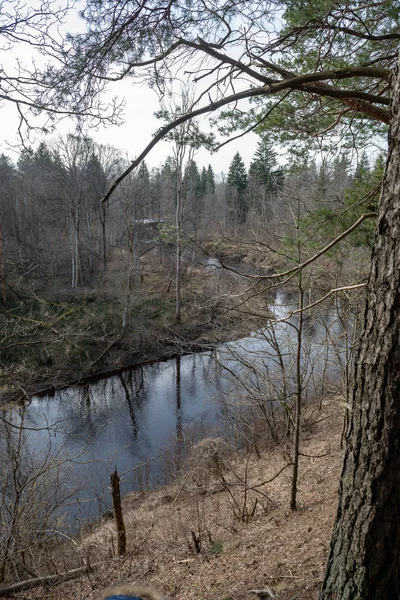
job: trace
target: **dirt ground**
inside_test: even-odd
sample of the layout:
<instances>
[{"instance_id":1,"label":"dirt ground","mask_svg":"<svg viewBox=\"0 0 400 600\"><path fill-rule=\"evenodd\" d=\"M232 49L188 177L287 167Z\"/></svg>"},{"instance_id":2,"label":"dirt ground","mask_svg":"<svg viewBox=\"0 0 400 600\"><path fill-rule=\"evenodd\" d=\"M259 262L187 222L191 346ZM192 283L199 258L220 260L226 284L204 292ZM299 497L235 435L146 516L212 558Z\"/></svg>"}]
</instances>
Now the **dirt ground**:
<instances>
[{"instance_id":1,"label":"dirt ground","mask_svg":"<svg viewBox=\"0 0 400 600\"><path fill-rule=\"evenodd\" d=\"M259 597L283 600L316 600L323 576L337 501L337 492L342 460L340 445L343 417L338 401L331 398L320 413L313 416L314 423L302 433L300 472L298 491L298 511L289 511L291 468L288 464L288 449L283 445L272 450L230 457L221 452L217 467L203 468L205 463L195 454L192 470L173 484L145 495L129 494L122 501L127 532L128 550L124 557L116 557L116 535L112 518L87 529L79 538L68 544L80 559L74 566L91 563L92 569L80 577L45 587L38 587L15 594L14 598L45 598L50 600L95 599L99 590L113 583L138 582L150 584L174 600L255 600ZM196 552L194 537L200 547L200 553Z\"/></svg>"}]
</instances>

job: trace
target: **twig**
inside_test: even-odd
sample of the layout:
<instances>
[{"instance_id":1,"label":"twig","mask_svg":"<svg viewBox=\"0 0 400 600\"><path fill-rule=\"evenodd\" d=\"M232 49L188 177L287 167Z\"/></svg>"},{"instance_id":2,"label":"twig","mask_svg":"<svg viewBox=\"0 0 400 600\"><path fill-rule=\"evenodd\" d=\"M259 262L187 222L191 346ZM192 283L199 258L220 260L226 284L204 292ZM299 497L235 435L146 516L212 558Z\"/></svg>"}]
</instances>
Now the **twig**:
<instances>
[{"instance_id":1,"label":"twig","mask_svg":"<svg viewBox=\"0 0 400 600\"><path fill-rule=\"evenodd\" d=\"M263 589L252 589L248 590L249 593L253 593L260 597L262 599L269 597L270 598L276 598L276 594L267 586Z\"/></svg>"},{"instance_id":2,"label":"twig","mask_svg":"<svg viewBox=\"0 0 400 600\"><path fill-rule=\"evenodd\" d=\"M164 452L152 458L136 466L121 473L120 476L121 477L126 474L137 470L140 468L149 464L153 461L157 460L166 453Z\"/></svg>"},{"instance_id":3,"label":"twig","mask_svg":"<svg viewBox=\"0 0 400 600\"><path fill-rule=\"evenodd\" d=\"M196 559L190 558L186 559L184 559L176 561L174 561L174 564L187 564L194 561Z\"/></svg>"},{"instance_id":4,"label":"twig","mask_svg":"<svg viewBox=\"0 0 400 600\"><path fill-rule=\"evenodd\" d=\"M176 503L185 487L190 475L190 473L189 473L184 480L184 481L180 489L171 505L173 507Z\"/></svg>"},{"instance_id":5,"label":"twig","mask_svg":"<svg viewBox=\"0 0 400 600\"><path fill-rule=\"evenodd\" d=\"M250 490L254 490L257 488L272 482L274 480L287 468L290 466L293 466L293 463L291 462L289 463L288 463L283 467L271 478L259 484L257 484L248 488Z\"/></svg>"},{"instance_id":6,"label":"twig","mask_svg":"<svg viewBox=\"0 0 400 600\"><path fill-rule=\"evenodd\" d=\"M327 456L331 454L330 449L329 450L329 451L325 453L318 455L310 455L299 452L299 455L303 457L312 458L322 458Z\"/></svg>"}]
</instances>

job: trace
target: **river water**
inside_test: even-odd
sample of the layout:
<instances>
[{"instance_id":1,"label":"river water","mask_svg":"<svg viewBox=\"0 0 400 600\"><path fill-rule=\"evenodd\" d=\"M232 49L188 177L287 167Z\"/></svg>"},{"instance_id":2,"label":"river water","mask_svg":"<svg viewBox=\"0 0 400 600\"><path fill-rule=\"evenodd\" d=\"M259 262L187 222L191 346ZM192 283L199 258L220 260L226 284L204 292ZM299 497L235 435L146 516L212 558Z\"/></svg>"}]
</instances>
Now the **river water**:
<instances>
[{"instance_id":1,"label":"river water","mask_svg":"<svg viewBox=\"0 0 400 600\"><path fill-rule=\"evenodd\" d=\"M48 501L63 501L57 512L61 528L76 530L82 522L95 518L110 507L109 476L116 466L120 474L127 471L122 480L122 493L164 482L166 473L162 453L189 430L198 438L205 432L222 427L222 411L233 397L236 403L248 401L249 388L271 396L281 386L282 364L285 369L286 383L289 387L293 372L297 317L293 316L286 322L279 322L238 341L221 344L215 351L189 355L136 368L81 386L73 386L42 397L33 397L27 406L2 415L7 421L0 444L2 455L10 458L18 452L25 467L24 478L37 471L44 472L40 481L43 490L47 489ZM338 376L338 364L342 358L343 325L336 312L326 311L321 319L306 321L302 360L304 381L308 390L318 385L329 371L330 378ZM276 318L282 318L292 307L287 296L278 293L273 308ZM148 462L144 467L132 471L133 467ZM260 371L265 376L260 384Z\"/></svg>"}]
</instances>

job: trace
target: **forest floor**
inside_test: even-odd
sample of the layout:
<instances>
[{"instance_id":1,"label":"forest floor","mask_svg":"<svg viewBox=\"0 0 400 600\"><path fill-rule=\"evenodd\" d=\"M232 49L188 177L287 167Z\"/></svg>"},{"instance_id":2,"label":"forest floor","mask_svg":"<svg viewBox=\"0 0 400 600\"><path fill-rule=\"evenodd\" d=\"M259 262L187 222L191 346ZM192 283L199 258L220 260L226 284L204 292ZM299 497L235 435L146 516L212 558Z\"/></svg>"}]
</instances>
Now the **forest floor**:
<instances>
[{"instance_id":1,"label":"forest floor","mask_svg":"<svg viewBox=\"0 0 400 600\"><path fill-rule=\"evenodd\" d=\"M190 468L170 485L148 493L130 493L123 498L123 509L127 533L127 553L122 557L116 557L116 536L113 520L109 519L83 528L80 537L58 549L65 557L65 570L80 565L70 557L80 555L93 565L99 561L105 561L80 578L44 588L39 587L17 594L13 598L45 598L49 600L95 599L98 591L114 583L141 582L155 587L174 600L256 600L260 598L275 598L279 600L317 600L328 555L331 532L337 504L337 492L342 461L340 444L343 421L343 410L338 399L329 398L321 410L309 409L302 437L297 511L288 510L291 476L287 446L283 444L249 453L224 454L222 443L218 462L205 464L214 455L206 451L208 442L215 449L215 443L204 441L195 447ZM194 537L200 546L200 553L196 552Z\"/></svg>"}]
</instances>

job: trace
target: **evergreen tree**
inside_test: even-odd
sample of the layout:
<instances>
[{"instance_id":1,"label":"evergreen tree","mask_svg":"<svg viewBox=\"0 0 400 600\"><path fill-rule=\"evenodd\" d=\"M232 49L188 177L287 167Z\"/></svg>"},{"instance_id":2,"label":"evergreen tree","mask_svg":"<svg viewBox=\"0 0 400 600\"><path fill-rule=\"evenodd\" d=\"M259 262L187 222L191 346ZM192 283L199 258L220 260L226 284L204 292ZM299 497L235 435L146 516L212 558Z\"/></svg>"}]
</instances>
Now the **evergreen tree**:
<instances>
[{"instance_id":1,"label":"evergreen tree","mask_svg":"<svg viewBox=\"0 0 400 600\"><path fill-rule=\"evenodd\" d=\"M203 200L204 198L204 192L203 183L198 168L197 164L192 158L187 164L184 171L183 184L184 195L187 206L190 212L196 216L198 216L203 212L204 204Z\"/></svg>"},{"instance_id":2,"label":"evergreen tree","mask_svg":"<svg viewBox=\"0 0 400 600\"><path fill-rule=\"evenodd\" d=\"M207 193L212 194L216 193L215 192L215 179L213 170L211 164L209 164L207 170Z\"/></svg>"},{"instance_id":3,"label":"evergreen tree","mask_svg":"<svg viewBox=\"0 0 400 600\"><path fill-rule=\"evenodd\" d=\"M367 178L371 170L368 157L366 152L364 151L361 155L360 159L357 165L354 176L354 182L361 182Z\"/></svg>"},{"instance_id":4,"label":"evergreen tree","mask_svg":"<svg viewBox=\"0 0 400 600\"><path fill-rule=\"evenodd\" d=\"M332 172L331 179L333 187L343 188L348 186L350 181L350 169L351 167L350 160L347 155L342 153L335 157L332 164Z\"/></svg>"},{"instance_id":5,"label":"evergreen tree","mask_svg":"<svg viewBox=\"0 0 400 600\"><path fill-rule=\"evenodd\" d=\"M137 174L135 183L136 185L136 212L137 218L144 218L148 215L149 209L149 205L151 201L150 178L149 171L147 165L145 161L143 161L140 166Z\"/></svg>"},{"instance_id":6,"label":"evergreen tree","mask_svg":"<svg viewBox=\"0 0 400 600\"><path fill-rule=\"evenodd\" d=\"M351 167L350 160L346 154L342 153L334 158L331 169L329 194L330 206L334 211L343 208L345 191L348 189L352 182Z\"/></svg>"},{"instance_id":7,"label":"evergreen tree","mask_svg":"<svg viewBox=\"0 0 400 600\"><path fill-rule=\"evenodd\" d=\"M249 170L249 176L255 178L260 184L264 186L267 191L273 191L276 186L276 176L275 176L277 164L278 164L276 152L272 149L272 145L264 135L258 143L257 148L254 154Z\"/></svg>"},{"instance_id":8,"label":"evergreen tree","mask_svg":"<svg viewBox=\"0 0 400 600\"><path fill-rule=\"evenodd\" d=\"M150 195L151 217L157 220L161 220L161 205L163 189L163 178L161 169L157 168L153 168L151 173L150 182Z\"/></svg>"},{"instance_id":9,"label":"evergreen tree","mask_svg":"<svg viewBox=\"0 0 400 600\"><path fill-rule=\"evenodd\" d=\"M17 191L16 182L16 170L11 160L8 156L1 154L0 157L0 236L8 237L10 239L15 238L14 224L17 220L16 207L16 195ZM3 260L0 255L0 274L3 263L4 264ZM0 247L3 241L0 238ZM4 288L0 281L0 287ZM3 293L3 298L6 296ZM0 253L1 255L1 246Z\"/></svg>"},{"instance_id":10,"label":"evergreen tree","mask_svg":"<svg viewBox=\"0 0 400 600\"><path fill-rule=\"evenodd\" d=\"M176 162L172 156L168 156L161 170L162 188L164 201L163 204L163 219L170 212L174 214L176 206L177 180L177 173Z\"/></svg>"},{"instance_id":11,"label":"evergreen tree","mask_svg":"<svg viewBox=\"0 0 400 600\"><path fill-rule=\"evenodd\" d=\"M284 177L282 169L277 168L278 164L276 152L273 150L272 145L265 135L259 141L249 169L249 176L252 189L252 194L253 202L257 211L266 217L270 217L272 213L271 199L283 184Z\"/></svg>"},{"instance_id":12,"label":"evergreen tree","mask_svg":"<svg viewBox=\"0 0 400 600\"><path fill-rule=\"evenodd\" d=\"M47 223L53 223L52 231L54 235L60 226L60 215L63 211L61 198L62 192L62 187L59 181L59 167L56 154L42 141L35 151L31 148L24 149L18 160L18 193L17 198L19 221L16 230L16 235L21 235L21 243L29 248L28 252L33 252L36 260L41 264L41 268L45 270L44 264L40 261L45 257L42 251L37 253L33 248L46 247L50 242L51 237L48 232Z\"/></svg>"},{"instance_id":13,"label":"evergreen tree","mask_svg":"<svg viewBox=\"0 0 400 600\"><path fill-rule=\"evenodd\" d=\"M331 179L331 175L330 171L329 166L325 157L324 157L317 171L316 184L314 188L314 200L319 204L326 203L330 187Z\"/></svg>"},{"instance_id":14,"label":"evergreen tree","mask_svg":"<svg viewBox=\"0 0 400 600\"><path fill-rule=\"evenodd\" d=\"M107 263L107 250L106 225L107 207L101 201L108 189L108 180L99 158L93 149L93 151L85 168L84 184L85 188L85 203L87 244L89 247L94 243L93 236L93 232L96 231L96 222L98 218L101 225L101 251L104 269ZM91 255L89 261L90 267L93 268L93 263Z\"/></svg>"},{"instance_id":15,"label":"evergreen tree","mask_svg":"<svg viewBox=\"0 0 400 600\"><path fill-rule=\"evenodd\" d=\"M207 194L208 183L207 172L206 168L203 166L200 177L200 185L202 197L205 197Z\"/></svg>"},{"instance_id":16,"label":"evergreen tree","mask_svg":"<svg viewBox=\"0 0 400 600\"><path fill-rule=\"evenodd\" d=\"M246 193L248 182L248 177L244 163L241 155L237 152L232 161L228 172L226 190L226 200L231 212L234 221L239 224L246 223L249 206L248 203L248 197Z\"/></svg>"},{"instance_id":17,"label":"evergreen tree","mask_svg":"<svg viewBox=\"0 0 400 600\"><path fill-rule=\"evenodd\" d=\"M52 154L50 150L47 146L45 142L41 142L38 147L34 154L34 158L35 162L43 164L53 165L54 164L54 160Z\"/></svg>"},{"instance_id":18,"label":"evergreen tree","mask_svg":"<svg viewBox=\"0 0 400 600\"><path fill-rule=\"evenodd\" d=\"M148 183L150 178L149 173L149 172L146 161L144 160L143 160L140 165L138 173L138 177L147 183Z\"/></svg>"},{"instance_id":19,"label":"evergreen tree","mask_svg":"<svg viewBox=\"0 0 400 600\"><path fill-rule=\"evenodd\" d=\"M86 188L85 192L88 205L94 210L97 211L98 207L108 188L108 182L103 168L97 155L93 152L89 159L85 169L85 184Z\"/></svg>"},{"instance_id":20,"label":"evergreen tree","mask_svg":"<svg viewBox=\"0 0 400 600\"><path fill-rule=\"evenodd\" d=\"M23 149L18 159L17 164L18 171L21 173L26 173L33 164L34 162L34 152L31 146Z\"/></svg>"},{"instance_id":21,"label":"evergreen tree","mask_svg":"<svg viewBox=\"0 0 400 600\"><path fill-rule=\"evenodd\" d=\"M352 185L346 190L344 204L346 209L343 214L342 221L342 227L348 227L365 212L377 211L381 185L385 164L385 159L381 156L378 157L372 169L367 156L364 152L356 168ZM366 220L363 224L352 233L350 239L355 246L366 246L372 248L375 240L375 222L372 220Z\"/></svg>"}]
</instances>

